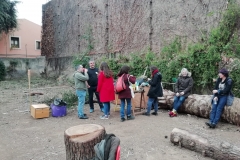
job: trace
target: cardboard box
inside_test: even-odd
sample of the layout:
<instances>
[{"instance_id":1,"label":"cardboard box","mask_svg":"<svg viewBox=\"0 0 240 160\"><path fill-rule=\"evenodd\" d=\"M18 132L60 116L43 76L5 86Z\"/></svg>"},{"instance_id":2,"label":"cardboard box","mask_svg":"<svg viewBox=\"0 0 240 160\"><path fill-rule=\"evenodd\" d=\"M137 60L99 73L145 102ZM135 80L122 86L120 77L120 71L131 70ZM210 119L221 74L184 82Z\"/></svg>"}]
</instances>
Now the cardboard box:
<instances>
[{"instance_id":1,"label":"cardboard box","mask_svg":"<svg viewBox=\"0 0 240 160\"><path fill-rule=\"evenodd\" d=\"M31 114L33 118L45 118L49 117L49 109L50 107L48 105L44 104L35 104L31 105Z\"/></svg>"}]
</instances>

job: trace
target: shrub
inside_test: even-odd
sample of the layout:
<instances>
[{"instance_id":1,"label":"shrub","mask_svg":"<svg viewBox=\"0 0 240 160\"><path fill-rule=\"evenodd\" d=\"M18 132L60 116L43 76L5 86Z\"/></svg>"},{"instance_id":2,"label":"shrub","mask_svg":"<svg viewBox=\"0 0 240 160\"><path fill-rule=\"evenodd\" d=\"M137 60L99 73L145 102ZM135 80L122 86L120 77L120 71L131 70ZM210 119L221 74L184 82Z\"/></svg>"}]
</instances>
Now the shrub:
<instances>
[{"instance_id":1,"label":"shrub","mask_svg":"<svg viewBox=\"0 0 240 160\"><path fill-rule=\"evenodd\" d=\"M3 81L5 79L6 73L6 68L3 62L0 60L0 81Z\"/></svg>"}]
</instances>

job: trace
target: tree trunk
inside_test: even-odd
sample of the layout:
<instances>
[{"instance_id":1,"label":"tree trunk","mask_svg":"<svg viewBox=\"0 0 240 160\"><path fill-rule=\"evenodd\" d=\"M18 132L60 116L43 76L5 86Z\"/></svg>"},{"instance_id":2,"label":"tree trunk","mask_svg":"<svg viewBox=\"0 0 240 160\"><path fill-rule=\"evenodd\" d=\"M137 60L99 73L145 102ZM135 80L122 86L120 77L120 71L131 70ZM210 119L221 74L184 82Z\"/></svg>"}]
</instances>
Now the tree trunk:
<instances>
[{"instance_id":1,"label":"tree trunk","mask_svg":"<svg viewBox=\"0 0 240 160\"><path fill-rule=\"evenodd\" d=\"M193 94L188 97L180 108L178 112L182 112L202 117L208 118L211 110L211 101L212 95L201 95ZM224 120L228 122L239 126L240 124L240 109L239 105L240 103L240 99L235 97L234 100L233 105L231 106L225 106L222 116L221 115L222 120ZM164 95L163 97L159 97L159 104L161 109L172 109L173 103L174 92L168 90L164 90Z\"/></svg>"},{"instance_id":2,"label":"tree trunk","mask_svg":"<svg viewBox=\"0 0 240 160\"><path fill-rule=\"evenodd\" d=\"M94 146L101 141L104 137L105 133L105 129L103 126L95 124L84 124L80 125L71 127L65 131L64 138L66 150L66 160L87 160L91 159L95 157Z\"/></svg>"},{"instance_id":3,"label":"tree trunk","mask_svg":"<svg viewBox=\"0 0 240 160\"><path fill-rule=\"evenodd\" d=\"M194 134L192 134L187 131L176 128L174 128L171 133L170 137L170 141L176 145L179 145L180 147L184 147L191 150L201 153L204 156L210 157L214 159L221 160L239 160L240 158L240 148L231 144L227 142L221 142L221 140L216 140L212 142L211 142L207 139Z\"/></svg>"}]
</instances>

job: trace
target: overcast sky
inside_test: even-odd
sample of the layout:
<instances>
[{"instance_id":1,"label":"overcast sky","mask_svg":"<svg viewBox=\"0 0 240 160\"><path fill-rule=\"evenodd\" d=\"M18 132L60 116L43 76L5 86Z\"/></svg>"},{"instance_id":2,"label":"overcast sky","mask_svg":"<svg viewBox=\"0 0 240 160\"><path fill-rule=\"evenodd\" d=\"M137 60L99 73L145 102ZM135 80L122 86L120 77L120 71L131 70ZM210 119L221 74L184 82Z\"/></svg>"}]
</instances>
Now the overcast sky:
<instances>
[{"instance_id":1,"label":"overcast sky","mask_svg":"<svg viewBox=\"0 0 240 160\"><path fill-rule=\"evenodd\" d=\"M42 25L42 4L44 4L48 2L50 0L18 0L20 1L17 5L17 12L18 10L17 17L19 19L23 19L23 18L31 21L37 24Z\"/></svg>"}]
</instances>

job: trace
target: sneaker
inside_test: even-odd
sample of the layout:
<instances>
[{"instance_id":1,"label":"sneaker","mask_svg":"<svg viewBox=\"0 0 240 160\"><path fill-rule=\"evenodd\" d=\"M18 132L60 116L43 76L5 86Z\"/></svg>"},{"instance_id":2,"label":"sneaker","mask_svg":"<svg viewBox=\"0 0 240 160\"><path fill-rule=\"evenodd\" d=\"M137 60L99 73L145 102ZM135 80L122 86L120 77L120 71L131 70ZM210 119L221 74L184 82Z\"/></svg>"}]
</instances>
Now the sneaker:
<instances>
[{"instance_id":1,"label":"sneaker","mask_svg":"<svg viewBox=\"0 0 240 160\"><path fill-rule=\"evenodd\" d=\"M94 109L90 109L90 113L93 113L94 111Z\"/></svg>"},{"instance_id":2,"label":"sneaker","mask_svg":"<svg viewBox=\"0 0 240 160\"><path fill-rule=\"evenodd\" d=\"M103 115L99 117L101 118L99 119L109 119L108 115Z\"/></svg>"},{"instance_id":3,"label":"sneaker","mask_svg":"<svg viewBox=\"0 0 240 160\"><path fill-rule=\"evenodd\" d=\"M171 116L172 114L173 116L173 112L171 110L169 113L170 118Z\"/></svg>"},{"instance_id":4,"label":"sneaker","mask_svg":"<svg viewBox=\"0 0 240 160\"><path fill-rule=\"evenodd\" d=\"M141 115L150 116L150 114L146 112Z\"/></svg>"},{"instance_id":5,"label":"sneaker","mask_svg":"<svg viewBox=\"0 0 240 160\"><path fill-rule=\"evenodd\" d=\"M125 118L121 118L121 122L124 122L125 120Z\"/></svg>"},{"instance_id":6,"label":"sneaker","mask_svg":"<svg viewBox=\"0 0 240 160\"><path fill-rule=\"evenodd\" d=\"M210 127L211 127L211 123L209 122L205 122L206 125Z\"/></svg>"},{"instance_id":7,"label":"sneaker","mask_svg":"<svg viewBox=\"0 0 240 160\"><path fill-rule=\"evenodd\" d=\"M173 112L171 116L169 117L177 117L177 114Z\"/></svg>"},{"instance_id":8,"label":"sneaker","mask_svg":"<svg viewBox=\"0 0 240 160\"><path fill-rule=\"evenodd\" d=\"M102 110L100 111L104 113L104 108L99 109Z\"/></svg>"},{"instance_id":9,"label":"sneaker","mask_svg":"<svg viewBox=\"0 0 240 160\"><path fill-rule=\"evenodd\" d=\"M127 116L127 120L131 120L135 119L135 117L131 115L129 116Z\"/></svg>"},{"instance_id":10,"label":"sneaker","mask_svg":"<svg viewBox=\"0 0 240 160\"><path fill-rule=\"evenodd\" d=\"M213 130L216 126L216 124L212 123L211 125L210 123L210 128L213 128Z\"/></svg>"},{"instance_id":11,"label":"sneaker","mask_svg":"<svg viewBox=\"0 0 240 160\"><path fill-rule=\"evenodd\" d=\"M79 119L88 119L88 117L84 115L85 116L79 116Z\"/></svg>"},{"instance_id":12,"label":"sneaker","mask_svg":"<svg viewBox=\"0 0 240 160\"><path fill-rule=\"evenodd\" d=\"M157 116L159 114L157 112L153 112L150 114Z\"/></svg>"}]
</instances>

